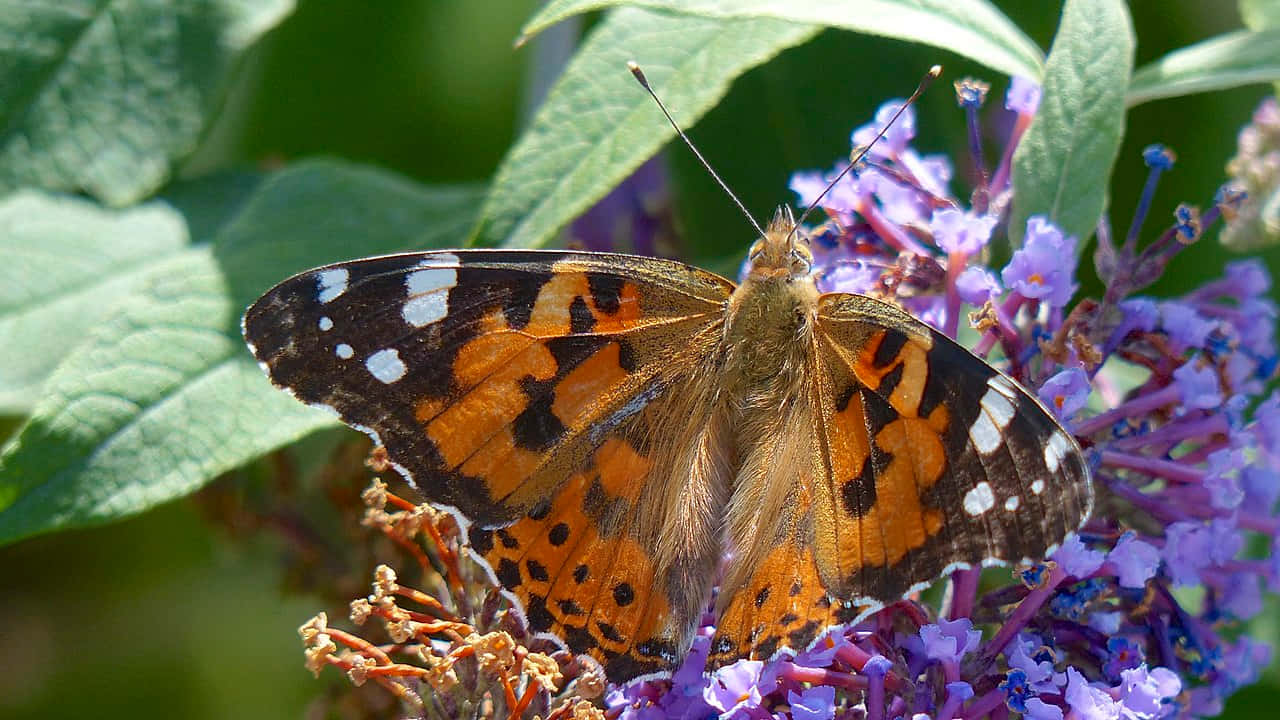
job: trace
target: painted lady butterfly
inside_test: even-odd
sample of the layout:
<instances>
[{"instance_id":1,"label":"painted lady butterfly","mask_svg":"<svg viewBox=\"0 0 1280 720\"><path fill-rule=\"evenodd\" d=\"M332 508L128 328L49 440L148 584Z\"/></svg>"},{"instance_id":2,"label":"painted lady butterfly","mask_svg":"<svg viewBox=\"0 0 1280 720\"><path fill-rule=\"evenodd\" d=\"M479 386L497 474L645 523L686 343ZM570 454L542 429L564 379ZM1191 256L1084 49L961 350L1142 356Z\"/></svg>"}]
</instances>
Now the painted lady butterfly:
<instances>
[{"instance_id":1,"label":"painted lady butterfly","mask_svg":"<svg viewBox=\"0 0 1280 720\"><path fill-rule=\"evenodd\" d=\"M457 250L361 259L301 273L264 294L244 316L244 336L273 381L305 402L327 408L383 445L394 466L428 498L468 517L471 544L523 609L530 626L602 661L615 682L668 670L686 651L724 558L710 666L807 647L827 625L853 620L959 567L1040 560L1089 515L1093 491L1080 447L1041 404L1011 379L895 306L861 295L817 292L807 244L783 208L751 250L749 274L741 285L672 260L586 252Z\"/></svg>"}]
</instances>

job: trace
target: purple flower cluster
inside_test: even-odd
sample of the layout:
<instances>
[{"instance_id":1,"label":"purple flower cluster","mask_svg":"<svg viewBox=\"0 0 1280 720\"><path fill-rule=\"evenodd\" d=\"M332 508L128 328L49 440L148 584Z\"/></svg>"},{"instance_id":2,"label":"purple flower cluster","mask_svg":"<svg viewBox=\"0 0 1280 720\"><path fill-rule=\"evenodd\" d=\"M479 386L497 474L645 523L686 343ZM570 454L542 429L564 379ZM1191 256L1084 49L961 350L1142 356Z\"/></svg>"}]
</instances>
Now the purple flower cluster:
<instances>
[{"instance_id":1,"label":"purple flower cluster","mask_svg":"<svg viewBox=\"0 0 1280 720\"><path fill-rule=\"evenodd\" d=\"M707 675L703 671L714 620L708 616L686 662L672 678L614 688L607 697L610 717L640 720L667 718L932 719L1007 717L1009 710L1037 720L1148 720L1215 716L1233 691L1254 681L1271 659L1271 648L1234 630L1260 611L1263 592L1280 590L1280 396L1265 392L1277 366L1276 305L1267 296L1272 281L1262 264L1251 259L1228 263L1221 278L1175 298L1140 296L1182 249L1243 199L1238 192L1223 191L1204 215L1182 206L1169 230L1141 243L1143 221L1159 175L1172 167L1173 154L1157 146L1143 154L1152 175L1126 238L1117 246L1104 220L1093 261L1107 289L1102 299L1078 298L1077 262L1084 239L1067 236L1043 216L1028 219L1023 241L1003 267L986 266L990 243L1007 238L1011 153L1036 110L1039 88L1015 79L1005 99L1014 127L994 169L988 171L976 126L987 86L967 80L956 87L969 121L975 186L967 206L950 194L951 164L911 148L916 121L911 109L820 202L830 220L810 231L822 290L865 293L896 302L953 337L960 333L973 350L1036 392L1087 449L1099 498L1093 518L1041 564L1013 570L956 571L941 602L905 599L852 626L836 626L809 650L768 660L744 660ZM815 201L833 173L797 173L790 184L803 205ZM902 101L890 102L853 135L854 146L868 142Z\"/></svg>"}]
</instances>

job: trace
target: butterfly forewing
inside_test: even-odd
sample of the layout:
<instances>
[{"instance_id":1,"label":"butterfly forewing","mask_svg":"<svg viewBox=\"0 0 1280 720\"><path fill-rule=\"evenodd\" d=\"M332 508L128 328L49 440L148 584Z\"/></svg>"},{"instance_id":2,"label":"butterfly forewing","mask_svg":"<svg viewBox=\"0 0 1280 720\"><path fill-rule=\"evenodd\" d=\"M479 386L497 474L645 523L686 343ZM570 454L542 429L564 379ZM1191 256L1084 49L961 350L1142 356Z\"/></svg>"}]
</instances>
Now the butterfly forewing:
<instances>
[{"instance_id":1,"label":"butterfly forewing","mask_svg":"<svg viewBox=\"0 0 1280 720\"><path fill-rule=\"evenodd\" d=\"M712 407L701 362L718 342L729 282L679 263L648 258L566 252L455 251L389 256L329 266L298 275L266 293L245 315L244 334L273 381L306 402L331 409L347 422L371 433L397 467L432 501L459 509L471 520L471 544L523 610L532 630L562 639L575 651L595 655L617 679L665 670L684 646L701 613L719 555L712 512L681 506L681 492L723 493L726 480L698 467L687 450L704 443ZM658 549L674 525L705 540L673 556Z\"/></svg>"},{"instance_id":2,"label":"butterfly forewing","mask_svg":"<svg viewBox=\"0 0 1280 720\"><path fill-rule=\"evenodd\" d=\"M862 533L820 533L815 539L820 568L831 587L849 595L888 603L951 567L1039 560L1085 520L1091 508L1092 492L1088 471L1077 443L1037 400L1016 383L945 336L890 305L862 296L834 294L821 298L818 329L828 411L820 427L829 448L843 448L843 458L835 458L830 486L838 495L827 504L838 512L830 525L860 525Z\"/></svg>"}]
</instances>

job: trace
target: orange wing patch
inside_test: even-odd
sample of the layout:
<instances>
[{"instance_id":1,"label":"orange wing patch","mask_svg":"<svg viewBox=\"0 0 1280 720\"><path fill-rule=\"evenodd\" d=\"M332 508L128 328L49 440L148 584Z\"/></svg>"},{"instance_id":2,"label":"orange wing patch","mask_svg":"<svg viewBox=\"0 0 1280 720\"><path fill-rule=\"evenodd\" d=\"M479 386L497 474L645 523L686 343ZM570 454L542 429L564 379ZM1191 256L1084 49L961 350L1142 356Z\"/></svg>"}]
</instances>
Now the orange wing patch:
<instances>
[{"instance_id":1,"label":"orange wing patch","mask_svg":"<svg viewBox=\"0 0 1280 720\"><path fill-rule=\"evenodd\" d=\"M719 598L719 618L708 661L708 669L714 669L742 658L767 660L784 648L794 651L803 651L830 625L852 621L874 607L869 605L853 606L834 599L827 593L810 549L800 542L783 544L771 551L755 569L748 581L733 596Z\"/></svg>"},{"instance_id":2,"label":"orange wing patch","mask_svg":"<svg viewBox=\"0 0 1280 720\"><path fill-rule=\"evenodd\" d=\"M472 542L500 581L521 603L531 630L560 637L573 652L590 654L603 663L611 677L629 677L665 669L674 659L680 639L666 623L671 611L662 583L655 578L651 552L635 538L635 498L650 465L626 440L614 437L604 443L591 467L572 476L551 505L538 507L511 526L495 530L472 529Z\"/></svg>"}]
</instances>

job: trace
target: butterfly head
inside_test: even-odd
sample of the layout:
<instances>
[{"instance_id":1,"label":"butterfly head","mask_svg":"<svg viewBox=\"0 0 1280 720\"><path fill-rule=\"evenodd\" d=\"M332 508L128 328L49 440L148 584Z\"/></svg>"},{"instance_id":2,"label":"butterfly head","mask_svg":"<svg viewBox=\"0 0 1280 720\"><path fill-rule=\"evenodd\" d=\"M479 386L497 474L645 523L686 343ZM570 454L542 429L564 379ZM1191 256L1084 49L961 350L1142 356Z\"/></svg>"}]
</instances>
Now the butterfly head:
<instances>
[{"instance_id":1,"label":"butterfly head","mask_svg":"<svg viewBox=\"0 0 1280 720\"><path fill-rule=\"evenodd\" d=\"M751 246L749 253L749 276L757 279L774 278L794 279L808 276L811 272L813 258L807 235L798 229L790 208L784 205L778 208L764 235Z\"/></svg>"}]
</instances>

